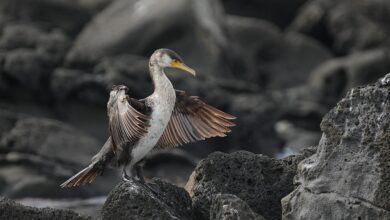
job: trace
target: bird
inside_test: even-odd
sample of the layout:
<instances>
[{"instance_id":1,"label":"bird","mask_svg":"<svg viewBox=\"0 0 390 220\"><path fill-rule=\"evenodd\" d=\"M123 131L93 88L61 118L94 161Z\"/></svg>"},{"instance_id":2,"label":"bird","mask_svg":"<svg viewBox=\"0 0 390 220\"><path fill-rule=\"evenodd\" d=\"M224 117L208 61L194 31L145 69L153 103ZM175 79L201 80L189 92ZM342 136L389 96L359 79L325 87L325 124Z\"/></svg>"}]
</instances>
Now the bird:
<instances>
[{"instance_id":1,"label":"bird","mask_svg":"<svg viewBox=\"0 0 390 220\"><path fill-rule=\"evenodd\" d=\"M92 157L91 163L85 168L60 185L64 188L75 187L91 183L108 167L122 167L122 180L127 181L134 179L145 182L142 172L142 162L149 153L154 150L172 148L213 137L225 137L236 124L232 122L236 117L205 103L197 96L190 96L185 91L175 90L171 82L165 73L166 68L178 69L196 77L196 72L185 64L180 56L175 52L169 49L158 49L150 56L149 67L150 76L154 86L154 92L149 96L143 99L137 99L129 97L129 89L124 85L113 86L110 92L107 108L109 137L98 153Z\"/></svg>"}]
</instances>

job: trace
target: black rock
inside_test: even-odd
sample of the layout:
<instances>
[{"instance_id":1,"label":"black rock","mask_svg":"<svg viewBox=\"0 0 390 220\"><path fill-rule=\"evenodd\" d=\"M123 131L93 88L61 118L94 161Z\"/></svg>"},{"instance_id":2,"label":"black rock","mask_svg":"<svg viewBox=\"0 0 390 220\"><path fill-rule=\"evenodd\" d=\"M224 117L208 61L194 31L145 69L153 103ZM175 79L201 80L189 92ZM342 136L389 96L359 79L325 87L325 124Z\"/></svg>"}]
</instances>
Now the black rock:
<instances>
[{"instance_id":1,"label":"black rock","mask_svg":"<svg viewBox=\"0 0 390 220\"><path fill-rule=\"evenodd\" d=\"M382 76L384 72L388 71L390 67L389 50L385 49L376 49L378 50L373 50L356 53L348 56L330 60L322 64L312 72L308 84L307 90L312 92L306 92L306 97L311 96L314 101L316 102L329 107L330 108L336 104L346 93L351 88L375 82L378 78Z\"/></svg>"},{"instance_id":2,"label":"black rock","mask_svg":"<svg viewBox=\"0 0 390 220\"><path fill-rule=\"evenodd\" d=\"M65 197L82 197L100 195L108 192L110 188L116 180L115 172L108 172L104 177L100 178L92 185L88 187L71 189L61 189L59 185L78 171L88 164L94 154L99 150L101 146L99 142L68 125L52 120L41 118L36 118L5 112L0 112L0 120L2 124L0 136L0 179L4 180L4 184L0 184L0 190L1 194L11 198L32 197L52 198Z\"/></svg>"},{"instance_id":3,"label":"black rock","mask_svg":"<svg viewBox=\"0 0 390 220\"><path fill-rule=\"evenodd\" d=\"M293 0L289 1L277 0L272 2L264 0L245 0L244 2L239 0L222 0L222 1L227 13L241 16L262 18L263 19L271 22L283 28L287 26L292 20L295 16L297 11L300 7L300 6L306 2L306 0Z\"/></svg>"},{"instance_id":4,"label":"black rock","mask_svg":"<svg viewBox=\"0 0 390 220\"><path fill-rule=\"evenodd\" d=\"M50 220L54 219L63 220L91 220L91 217L83 216L75 212L69 210L65 210L49 208L35 208L21 205L8 199L2 198L0 201L0 219L7 219L30 220Z\"/></svg>"},{"instance_id":5,"label":"black rock","mask_svg":"<svg viewBox=\"0 0 390 220\"><path fill-rule=\"evenodd\" d=\"M132 180L128 182L122 182L113 189L109 195L102 209L102 219L124 219L128 220L133 219L137 220L146 219L192 219L192 209L191 200L187 192L183 189L157 179L155 179L150 183L145 184Z\"/></svg>"},{"instance_id":6,"label":"black rock","mask_svg":"<svg viewBox=\"0 0 390 220\"><path fill-rule=\"evenodd\" d=\"M69 2L58 0L4 0L0 2L0 19L10 22L17 23L21 22L34 23L45 28L59 28L72 35L76 34L81 28L93 15L93 8L88 8L88 4L82 4L82 1L73 2ZM95 0L99 2L103 0ZM94 4L89 4L93 7Z\"/></svg>"},{"instance_id":7,"label":"black rock","mask_svg":"<svg viewBox=\"0 0 390 220\"><path fill-rule=\"evenodd\" d=\"M388 83L383 83L389 80L390 73L375 84L354 88L325 116L321 124L323 135L315 154L300 163L296 180L300 186L282 200L283 210L283 219L316 219L320 218L329 219L390 219L390 163L388 159L390 154L390 87Z\"/></svg>"},{"instance_id":8,"label":"black rock","mask_svg":"<svg viewBox=\"0 0 390 220\"><path fill-rule=\"evenodd\" d=\"M24 94L19 93L28 93L32 91L39 95L34 99L42 99L46 100L51 97L47 95L49 78L53 69L61 63L70 45L68 38L59 30L47 31L38 28L32 25L24 24L9 24L4 29L0 38L0 49L2 49L0 68L0 75L5 86L7 97L9 99L27 99Z\"/></svg>"},{"instance_id":9,"label":"black rock","mask_svg":"<svg viewBox=\"0 0 390 220\"><path fill-rule=\"evenodd\" d=\"M384 47L388 47L390 44L389 40L390 32L389 23L390 3L386 0L379 0L375 1L367 0L356 1L352 0L317 0L313 1L308 1L303 7L289 28L290 30L304 33L314 37L332 47L337 54L348 54L356 51Z\"/></svg>"},{"instance_id":10,"label":"black rock","mask_svg":"<svg viewBox=\"0 0 390 220\"><path fill-rule=\"evenodd\" d=\"M315 40L301 34L295 33L289 33L285 34L277 27L265 21L258 19L233 16L227 16L226 23L227 28L232 45L228 52L235 54L234 62L232 74L238 79L244 80L255 83L267 89L284 89L295 86L304 84L313 69L323 62L331 58L332 56L328 49Z\"/></svg>"},{"instance_id":11,"label":"black rock","mask_svg":"<svg viewBox=\"0 0 390 220\"><path fill-rule=\"evenodd\" d=\"M294 189L293 182L293 178L296 173L297 163L305 157L302 155L292 156L282 160L273 159L262 155L258 155L243 151L239 151L231 154L226 154L218 152L210 154L208 157L200 162L192 175L186 188L192 196L195 215L197 219L207 219L210 215L210 206L217 193L226 193L235 195L247 203L253 211L263 216L268 219L281 219L281 208L280 199L282 198Z\"/></svg>"},{"instance_id":12,"label":"black rock","mask_svg":"<svg viewBox=\"0 0 390 220\"><path fill-rule=\"evenodd\" d=\"M235 220L239 219L252 220L264 220L266 219L252 211L248 204L236 196L231 194L217 194L213 200L210 209L210 220Z\"/></svg>"}]
</instances>

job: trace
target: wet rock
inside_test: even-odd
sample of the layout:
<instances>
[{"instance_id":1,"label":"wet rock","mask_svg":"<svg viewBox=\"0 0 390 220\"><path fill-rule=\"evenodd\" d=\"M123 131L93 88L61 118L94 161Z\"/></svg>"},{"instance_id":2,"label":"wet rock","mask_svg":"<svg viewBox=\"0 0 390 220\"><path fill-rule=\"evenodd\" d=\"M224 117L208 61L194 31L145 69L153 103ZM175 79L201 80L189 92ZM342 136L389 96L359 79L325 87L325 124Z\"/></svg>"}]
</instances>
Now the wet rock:
<instances>
[{"instance_id":1,"label":"wet rock","mask_svg":"<svg viewBox=\"0 0 390 220\"><path fill-rule=\"evenodd\" d=\"M227 40L221 25L223 17L222 8L218 1L203 0L197 1L164 0L163 2L157 2L153 0L146 0L144 1L116 1L111 4L95 17L83 30L77 38L75 43L67 57L68 63L72 66L90 66L94 64L102 58L114 56L127 53L149 57L156 48L169 48L174 50L180 54L185 59L186 63L195 68L200 72L212 73L216 71L224 71L218 69L220 60L223 55L223 49L227 44Z\"/></svg>"},{"instance_id":2,"label":"wet rock","mask_svg":"<svg viewBox=\"0 0 390 220\"><path fill-rule=\"evenodd\" d=\"M213 200L211 205L210 212L210 220L233 220L237 219L256 220L265 220L263 217L252 211L248 204L236 196L231 194L217 194Z\"/></svg>"},{"instance_id":3,"label":"wet rock","mask_svg":"<svg viewBox=\"0 0 390 220\"><path fill-rule=\"evenodd\" d=\"M0 219L10 219L31 220L35 219L46 220L56 219L63 220L91 220L91 217L84 216L77 213L69 210L65 210L48 208L35 208L21 205L8 199L2 198L0 201Z\"/></svg>"},{"instance_id":4,"label":"wet rock","mask_svg":"<svg viewBox=\"0 0 390 220\"><path fill-rule=\"evenodd\" d=\"M282 160L273 159L262 155L258 155L243 151L239 151L231 154L226 154L218 152L210 154L208 157L200 162L192 175L186 188L192 196L195 215L197 219L204 219L210 217L210 208L213 198L219 193L225 193L232 194L240 198L248 204L252 210L268 219L280 219L281 215L281 210L280 199L293 190L293 178L296 173L296 167L298 162L305 157L301 155L288 157Z\"/></svg>"},{"instance_id":5,"label":"wet rock","mask_svg":"<svg viewBox=\"0 0 390 220\"><path fill-rule=\"evenodd\" d=\"M102 209L102 218L105 219L192 219L192 211L191 200L187 192L183 189L157 179L154 179L151 183L143 184L137 181L122 182L113 189L109 195Z\"/></svg>"},{"instance_id":6,"label":"wet rock","mask_svg":"<svg viewBox=\"0 0 390 220\"><path fill-rule=\"evenodd\" d=\"M5 0L0 2L0 18L6 21L34 23L45 28L59 28L72 35L76 34L81 28L93 15L93 9L89 9L86 4L80 4L81 1L87 1L85 0L81 0L69 2L65 1L55 0Z\"/></svg>"},{"instance_id":7,"label":"wet rock","mask_svg":"<svg viewBox=\"0 0 390 220\"><path fill-rule=\"evenodd\" d=\"M306 80L313 69L323 62L331 58L330 52L318 42L301 34L293 33L283 34L280 29L269 23L258 19L231 16L227 16L227 26L229 35L232 42L232 49L228 52L237 54L234 62L233 73L237 78L256 83L267 89L283 89L303 84Z\"/></svg>"},{"instance_id":8,"label":"wet rock","mask_svg":"<svg viewBox=\"0 0 390 220\"><path fill-rule=\"evenodd\" d=\"M293 19L296 15L297 11L300 7L300 6L306 2L306 0L296 0L285 2L287 1L279 0L270 2L263 0L246 0L244 4L242 1L236 0L222 0L222 1L227 13L247 17L254 17L263 19L273 23L277 25L282 28L286 27Z\"/></svg>"},{"instance_id":9,"label":"wet rock","mask_svg":"<svg viewBox=\"0 0 390 220\"><path fill-rule=\"evenodd\" d=\"M321 124L323 135L316 153L312 156L302 161L299 165L296 180L300 186L282 200L283 212L283 219L294 219L298 218L309 219L323 218L328 219L340 218L347 219L390 219L390 213L390 170L390 166L388 158L390 153L390 130L390 96L390 88L388 84L381 84L390 77L389 73L385 78L380 79L377 83L352 89L347 94L324 118Z\"/></svg>"},{"instance_id":10,"label":"wet rock","mask_svg":"<svg viewBox=\"0 0 390 220\"><path fill-rule=\"evenodd\" d=\"M356 53L352 55L330 60L322 64L312 72L308 84L309 93L306 92L306 96L311 96L316 102L330 107L334 105L337 101L343 97L348 90L354 87L374 82L390 68L389 62L390 58L388 50L378 49L379 50L374 50Z\"/></svg>"},{"instance_id":11,"label":"wet rock","mask_svg":"<svg viewBox=\"0 0 390 220\"><path fill-rule=\"evenodd\" d=\"M378 48L384 46L388 47L389 45L389 20L390 5L388 1L384 0L373 1L369 0L365 0L357 2L352 0L341 0L343 1L333 0L331 1L325 0L308 1L291 25L289 29L307 34L320 40L333 48L336 53L343 54L369 49Z\"/></svg>"}]
</instances>

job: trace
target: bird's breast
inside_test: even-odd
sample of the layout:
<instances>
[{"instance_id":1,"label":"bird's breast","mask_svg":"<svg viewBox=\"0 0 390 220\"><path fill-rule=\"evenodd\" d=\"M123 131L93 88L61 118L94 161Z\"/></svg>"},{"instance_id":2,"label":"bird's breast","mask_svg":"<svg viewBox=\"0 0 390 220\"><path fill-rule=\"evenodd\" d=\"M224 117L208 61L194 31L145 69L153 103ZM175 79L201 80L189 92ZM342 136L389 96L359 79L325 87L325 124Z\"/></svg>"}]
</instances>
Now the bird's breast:
<instances>
[{"instance_id":1,"label":"bird's breast","mask_svg":"<svg viewBox=\"0 0 390 220\"><path fill-rule=\"evenodd\" d=\"M147 132L136 144L131 152L131 158L132 156L131 164L134 164L141 160L152 150L159 140L169 122L175 104L176 98L175 92L172 87L172 90L165 93L153 94L150 98L151 105L152 109L150 122L150 126Z\"/></svg>"}]
</instances>

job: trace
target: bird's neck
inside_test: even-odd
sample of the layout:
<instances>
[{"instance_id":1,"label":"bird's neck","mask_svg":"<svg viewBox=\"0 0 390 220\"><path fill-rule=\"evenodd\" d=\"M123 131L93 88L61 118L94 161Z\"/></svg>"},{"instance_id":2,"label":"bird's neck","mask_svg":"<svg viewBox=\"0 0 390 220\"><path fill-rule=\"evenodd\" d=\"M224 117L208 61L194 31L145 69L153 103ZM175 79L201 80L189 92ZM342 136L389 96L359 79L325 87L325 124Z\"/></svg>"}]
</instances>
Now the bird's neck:
<instances>
[{"instance_id":1,"label":"bird's neck","mask_svg":"<svg viewBox=\"0 0 390 220\"><path fill-rule=\"evenodd\" d=\"M154 93L163 94L172 90L174 90L172 85L170 81L165 74L163 69L160 67L156 65L151 64L149 67L151 76L154 86Z\"/></svg>"}]
</instances>

